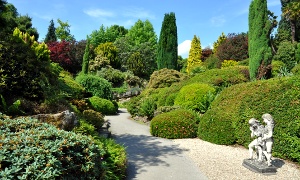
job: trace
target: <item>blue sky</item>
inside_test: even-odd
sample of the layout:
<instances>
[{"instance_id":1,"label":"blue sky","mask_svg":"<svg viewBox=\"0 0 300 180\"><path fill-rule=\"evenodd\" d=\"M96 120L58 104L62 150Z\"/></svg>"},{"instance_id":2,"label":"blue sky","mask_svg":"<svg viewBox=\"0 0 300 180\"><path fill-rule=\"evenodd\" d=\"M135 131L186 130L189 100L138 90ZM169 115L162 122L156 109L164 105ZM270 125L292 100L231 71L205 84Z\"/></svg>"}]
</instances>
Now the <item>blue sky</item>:
<instances>
[{"instance_id":1,"label":"blue sky","mask_svg":"<svg viewBox=\"0 0 300 180\"><path fill-rule=\"evenodd\" d=\"M226 34L231 33L239 33L248 31L248 11L251 0L212 0L208 1L204 0L108 0L105 1L101 0L53 0L49 1L45 0L7 0L7 2L13 4L21 15L29 15L32 19L33 25L38 31L40 35L39 41L44 40L51 19L53 19L56 27L58 18L64 22L69 22L71 33L78 41L86 38L87 35L91 34L93 30L98 30L102 24L106 27L116 24L129 29L139 19L144 20L148 19L152 24L158 37L160 33L162 23L165 13L175 12L178 36L178 51L184 58L188 56L191 41L194 35L199 36L202 48L209 46L218 39L222 32ZM280 0L268 0L268 8L277 15L279 20L281 12Z\"/></svg>"}]
</instances>

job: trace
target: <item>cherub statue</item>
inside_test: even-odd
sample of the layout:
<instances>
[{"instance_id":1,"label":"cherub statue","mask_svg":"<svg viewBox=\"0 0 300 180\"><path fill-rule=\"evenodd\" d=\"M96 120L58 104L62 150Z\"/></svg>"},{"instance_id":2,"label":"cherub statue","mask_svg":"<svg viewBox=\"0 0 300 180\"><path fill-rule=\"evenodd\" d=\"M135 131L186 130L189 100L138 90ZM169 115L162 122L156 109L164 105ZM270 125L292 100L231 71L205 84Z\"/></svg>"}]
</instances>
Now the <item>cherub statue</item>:
<instances>
[{"instance_id":1,"label":"cherub statue","mask_svg":"<svg viewBox=\"0 0 300 180\"><path fill-rule=\"evenodd\" d=\"M271 166L272 151L273 141L274 143L273 138L274 125L275 123L273 117L269 114L265 113L267 114L263 114L262 117L263 120L266 124L264 128L264 133L262 139L262 141L266 144L263 147L263 152L266 158L267 158L267 162L268 166Z\"/></svg>"},{"instance_id":2,"label":"cherub statue","mask_svg":"<svg viewBox=\"0 0 300 180\"><path fill-rule=\"evenodd\" d=\"M257 152L257 160L261 162L262 160L263 162L263 151L264 143L263 139L264 131L264 126L260 124L261 123L257 120L253 118L252 117L249 121L250 128L251 134L251 138L257 137L247 146L249 147L249 151L250 159L255 159L253 158L254 148Z\"/></svg>"}]
</instances>

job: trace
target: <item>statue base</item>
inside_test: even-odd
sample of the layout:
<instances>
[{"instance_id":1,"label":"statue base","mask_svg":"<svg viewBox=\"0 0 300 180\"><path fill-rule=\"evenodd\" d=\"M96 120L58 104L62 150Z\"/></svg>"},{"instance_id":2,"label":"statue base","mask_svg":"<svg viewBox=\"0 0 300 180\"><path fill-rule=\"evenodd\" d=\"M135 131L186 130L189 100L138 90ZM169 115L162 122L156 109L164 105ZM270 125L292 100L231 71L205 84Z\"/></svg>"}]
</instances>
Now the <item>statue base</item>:
<instances>
[{"instance_id":1,"label":"statue base","mask_svg":"<svg viewBox=\"0 0 300 180\"><path fill-rule=\"evenodd\" d=\"M277 170L277 168L273 165L269 166L265 163L267 162L260 162L254 159L244 159L243 163L242 165L252 171L258 173L265 175L272 175L276 174Z\"/></svg>"}]
</instances>

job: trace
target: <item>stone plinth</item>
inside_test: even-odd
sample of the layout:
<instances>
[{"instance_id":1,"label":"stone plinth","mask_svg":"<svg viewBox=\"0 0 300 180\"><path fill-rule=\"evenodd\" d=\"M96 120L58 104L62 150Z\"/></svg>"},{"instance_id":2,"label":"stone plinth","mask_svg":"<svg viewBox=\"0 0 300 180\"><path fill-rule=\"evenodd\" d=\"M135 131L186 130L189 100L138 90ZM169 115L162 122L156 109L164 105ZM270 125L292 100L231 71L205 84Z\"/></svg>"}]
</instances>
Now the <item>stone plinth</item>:
<instances>
[{"instance_id":1,"label":"stone plinth","mask_svg":"<svg viewBox=\"0 0 300 180\"><path fill-rule=\"evenodd\" d=\"M277 170L277 168L273 165L269 166L265 163L267 162L260 162L254 159L244 159L243 164L243 166L254 172L263 174L264 175L272 175L276 174Z\"/></svg>"}]
</instances>

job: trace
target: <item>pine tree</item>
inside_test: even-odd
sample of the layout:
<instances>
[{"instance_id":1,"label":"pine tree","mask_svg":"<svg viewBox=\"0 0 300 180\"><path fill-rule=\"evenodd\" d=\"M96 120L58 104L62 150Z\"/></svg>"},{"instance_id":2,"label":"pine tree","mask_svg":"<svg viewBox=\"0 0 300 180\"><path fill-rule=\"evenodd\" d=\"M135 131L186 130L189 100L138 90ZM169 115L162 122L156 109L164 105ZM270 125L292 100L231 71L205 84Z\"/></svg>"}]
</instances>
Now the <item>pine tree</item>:
<instances>
[{"instance_id":1,"label":"pine tree","mask_svg":"<svg viewBox=\"0 0 300 180\"><path fill-rule=\"evenodd\" d=\"M85 50L83 58L82 69L82 73L87 74L88 74L89 59L90 55L90 42L89 37L87 37Z\"/></svg>"},{"instance_id":2,"label":"pine tree","mask_svg":"<svg viewBox=\"0 0 300 180\"><path fill-rule=\"evenodd\" d=\"M168 68L169 69L173 69L177 70L178 47L177 30L175 14L175 13L172 12L168 14L165 14L160 34L157 51L157 61L158 69Z\"/></svg>"},{"instance_id":3,"label":"pine tree","mask_svg":"<svg viewBox=\"0 0 300 180\"><path fill-rule=\"evenodd\" d=\"M253 0L250 5L249 12L249 51L249 59L250 57L249 63L250 79L252 80L264 78L267 78L271 76L271 65L270 67L272 57L272 53L270 45L270 34L271 23L268 19L267 0Z\"/></svg>"},{"instance_id":4,"label":"pine tree","mask_svg":"<svg viewBox=\"0 0 300 180\"><path fill-rule=\"evenodd\" d=\"M226 39L226 36L223 31L222 34L219 36L217 41L213 43L213 53L215 54L217 51L218 46L223 43Z\"/></svg>"},{"instance_id":5,"label":"pine tree","mask_svg":"<svg viewBox=\"0 0 300 180\"><path fill-rule=\"evenodd\" d=\"M48 31L45 38L44 42L46 43L51 42L55 42L57 41L57 37L55 33L56 28L55 28L53 20L53 18L50 22L50 24L48 28Z\"/></svg>"},{"instance_id":6,"label":"pine tree","mask_svg":"<svg viewBox=\"0 0 300 180\"><path fill-rule=\"evenodd\" d=\"M202 61L201 60L202 50L200 40L200 38L195 35L191 43L191 47L189 52L187 68L187 73L190 74L193 68L197 67L197 66L201 65Z\"/></svg>"}]
</instances>

